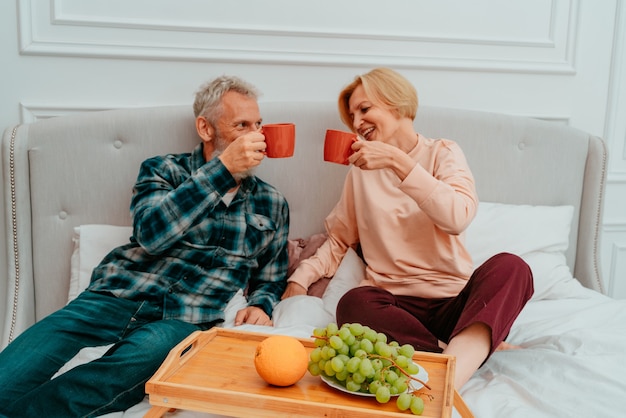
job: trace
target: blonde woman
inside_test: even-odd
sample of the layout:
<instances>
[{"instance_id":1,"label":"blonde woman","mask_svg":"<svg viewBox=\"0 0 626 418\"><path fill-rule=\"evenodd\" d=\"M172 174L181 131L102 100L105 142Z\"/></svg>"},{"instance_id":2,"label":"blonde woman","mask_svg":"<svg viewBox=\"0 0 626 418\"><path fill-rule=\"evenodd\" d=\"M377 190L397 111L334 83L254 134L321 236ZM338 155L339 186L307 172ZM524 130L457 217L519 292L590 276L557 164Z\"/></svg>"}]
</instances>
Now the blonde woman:
<instances>
[{"instance_id":1,"label":"blonde woman","mask_svg":"<svg viewBox=\"0 0 626 418\"><path fill-rule=\"evenodd\" d=\"M459 389L498 347L508 347L504 342L513 322L533 292L532 274L527 264L516 255L505 253L497 254L475 270L464 244L464 232L474 217L479 203L473 177L462 151L455 142L445 139L431 139L415 132L413 125L418 105L416 90L406 78L391 69L379 68L357 77L339 95L338 106L343 123L366 140L355 142L349 162L354 166L348 172L340 199L326 220L327 240L312 257L302 262L289 279L283 298L305 293L309 286L322 277L332 277L348 249L360 247L367 266L365 279L360 286L348 292L339 302L336 313L338 324L356 322L369 326L401 344L409 343L419 350L451 354L457 357L455 385Z\"/></svg>"}]
</instances>

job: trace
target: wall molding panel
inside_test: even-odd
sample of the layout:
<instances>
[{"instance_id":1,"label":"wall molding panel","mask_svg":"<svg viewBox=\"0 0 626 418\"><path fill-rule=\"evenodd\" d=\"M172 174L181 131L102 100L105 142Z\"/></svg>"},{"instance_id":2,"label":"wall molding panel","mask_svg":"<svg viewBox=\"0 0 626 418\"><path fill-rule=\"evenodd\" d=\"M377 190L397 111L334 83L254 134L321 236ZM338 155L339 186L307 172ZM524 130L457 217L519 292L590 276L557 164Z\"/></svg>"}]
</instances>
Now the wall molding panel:
<instances>
[{"instance_id":1,"label":"wall molding panel","mask_svg":"<svg viewBox=\"0 0 626 418\"><path fill-rule=\"evenodd\" d=\"M609 159L607 179L607 191L605 204L602 240L602 245L607 247L603 252L603 271L609 295L618 298L626 298L626 198L626 143L626 87L626 22L626 6L622 0L616 3L615 28L613 35L613 44L608 93L604 135L609 147Z\"/></svg>"},{"instance_id":2,"label":"wall molding panel","mask_svg":"<svg viewBox=\"0 0 626 418\"><path fill-rule=\"evenodd\" d=\"M41 105L20 103L20 109L21 123L30 123L39 120L60 116L91 111L99 111L127 107L129 106L115 105L105 106L83 105L68 106L60 105Z\"/></svg>"},{"instance_id":3,"label":"wall molding panel","mask_svg":"<svg viewBox=\"0 0 626 418\"><path fill-rule=\"evenodd\" d=\"M616 7L616 17L611 66L611 74L609 82L606 125L605 126L605 138L610 141L609 147L612 151L609 157L609 181L619 183L626 184L626 117L626 78L622 75L626 74L626 6L623 1L618 1Z\"/></svg>"},{"instance_id":4,"label":"wall molding panel","mask_svg":"<svg viewBox=\"0 0 626 418\"><path fill-rule=\"evenodd\" d=\"M618 243L613 242L611 250L611 257L610 270L604 274L608 277L608 287L607 292L609 296L617 297L626 294L626 281L624 281L622 277L626 277L626 242Z\"/></svg>"},{"instance_id":5,"label":"wall molding panel","mask_svg":"<svg viewBox=\"0 0 626 418\"><path fill-rule=\"evenodd\" d=\"M227 2L152 0L148 9L143 2L118 0L18 0L20 51L25 55L125 58L251 63L390 66L409 68L559 74L576 73L575 63L579 0L521 0L503 3L491 0L479 0L461 3L448 0L435 2L418 15L382 12L376 0L364 0L358 4L360 10L371 10L370 15L348 20L344 16L354 16L353 5L324 0L309 4L277 0L268 8L259 8L254 0ZM410 0L388 0L398 5L384 10L410 10ZM451 18L448 12L450 7L463 8ZM369 26L376 19L376 29ZM337 10L330 16L326 10ZM255 13L240 13L248 9ZM368 51L366 55L355 51Z\"/></svg>"}]
</instances>

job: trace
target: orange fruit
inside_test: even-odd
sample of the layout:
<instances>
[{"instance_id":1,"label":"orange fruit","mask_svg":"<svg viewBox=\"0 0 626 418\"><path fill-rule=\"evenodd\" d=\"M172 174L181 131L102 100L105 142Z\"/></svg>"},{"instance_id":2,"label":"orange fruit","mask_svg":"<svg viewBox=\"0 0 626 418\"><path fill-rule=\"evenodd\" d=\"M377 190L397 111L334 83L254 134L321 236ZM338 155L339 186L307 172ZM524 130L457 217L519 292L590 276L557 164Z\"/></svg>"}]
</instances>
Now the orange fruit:
<instances>
[{"instance_id":1,"label":"orange fruit","mask_svg":"<svg viewBox=\"0 0 626 418\"><path fill-rule=\"evenodd\" d=\"M260 342L257 346L255 351L254 362L257 373L269 384L277 386L289 386L300 380L304 375L308 368L308 354L304 346L300 341L293 337L281 335L272 335Z\"/></svg>"}]
</instances>

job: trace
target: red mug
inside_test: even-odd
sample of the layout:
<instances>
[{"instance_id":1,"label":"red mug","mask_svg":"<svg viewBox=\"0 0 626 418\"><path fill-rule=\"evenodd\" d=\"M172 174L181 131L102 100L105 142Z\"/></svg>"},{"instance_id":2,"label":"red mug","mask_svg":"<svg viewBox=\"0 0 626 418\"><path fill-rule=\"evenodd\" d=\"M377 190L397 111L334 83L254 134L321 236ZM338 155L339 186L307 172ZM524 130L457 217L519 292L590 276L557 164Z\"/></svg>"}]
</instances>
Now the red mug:
<instances>
[{"instance_id":1,"label":"red mug","mask_svg":"<svg viewBox=\"0 0 626 418\"><path fill-rule=\"evenodd\" d=\"M292 123L277 123L275 124L267 124L262 126L262 132L265 137L266 147L266 156L270 158L285 158L294 156L295 140L295 125Z\"/></svg>"},{"instance_id":2,"label":"red mug","mask_svg":"<svg viewBox=\"0 0 626 418\"><path fill-rule=\"evenodd\" d=\"M336 130L327 130L326 133L324 145L324 160L330 162L347 165L349 164L348 159L353 152L351 148L352 144L357 141L357 135L354 133Z\"/></svg>"}]
</instances>

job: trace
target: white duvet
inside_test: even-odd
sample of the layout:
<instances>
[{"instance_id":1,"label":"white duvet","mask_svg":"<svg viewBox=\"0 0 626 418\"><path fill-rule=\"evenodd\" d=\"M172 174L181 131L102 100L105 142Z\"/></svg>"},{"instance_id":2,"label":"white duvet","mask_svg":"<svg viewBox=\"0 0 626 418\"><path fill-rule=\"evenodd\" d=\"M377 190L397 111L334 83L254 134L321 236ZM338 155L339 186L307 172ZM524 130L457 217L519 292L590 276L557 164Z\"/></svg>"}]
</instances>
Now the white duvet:
<instances>
[{"instance_id":1,"label":"white duvet","mask_svg":"<svg viewBox=\"0 0 626 418\"><path fill-rule=\"evenodd\" d=\"M530 302L515 322L507 341L524 346L521 350L497 352L478 370L460 392L463 397L476 416L481 418L498 417L514 418L519 417L609 418L626 416L626 410L623 401L626 396L626 300L615 300L584 288L575 280L558 284L553 290L550 298Z\"/></svg>"},{"instance_id":2,"label":"white duvet","mask_svg":"<svg viewBox=\"0 0 626 418\"><path fill-rule=\"evenodd\" d=\"M460 392L476 418L549 418L559 417L570 418L619 418L626 416L626 407L623 403L626 393L626 300L615 300L582 287L575 279L556 284L544 299L529 302L515 323L507 341L521 345L524 349L497 352L480 368ZM281 333L302 337L308 337L314 325L282 326L275 327L242 326L238 328L273 333ZM123 413L105 415L108 418L140 418L148 411L149 405L147 398L141 403ZM187 411L178 411L167 416L184 417L218 417L216 415Z\"/></svg>"}]
</instances>

